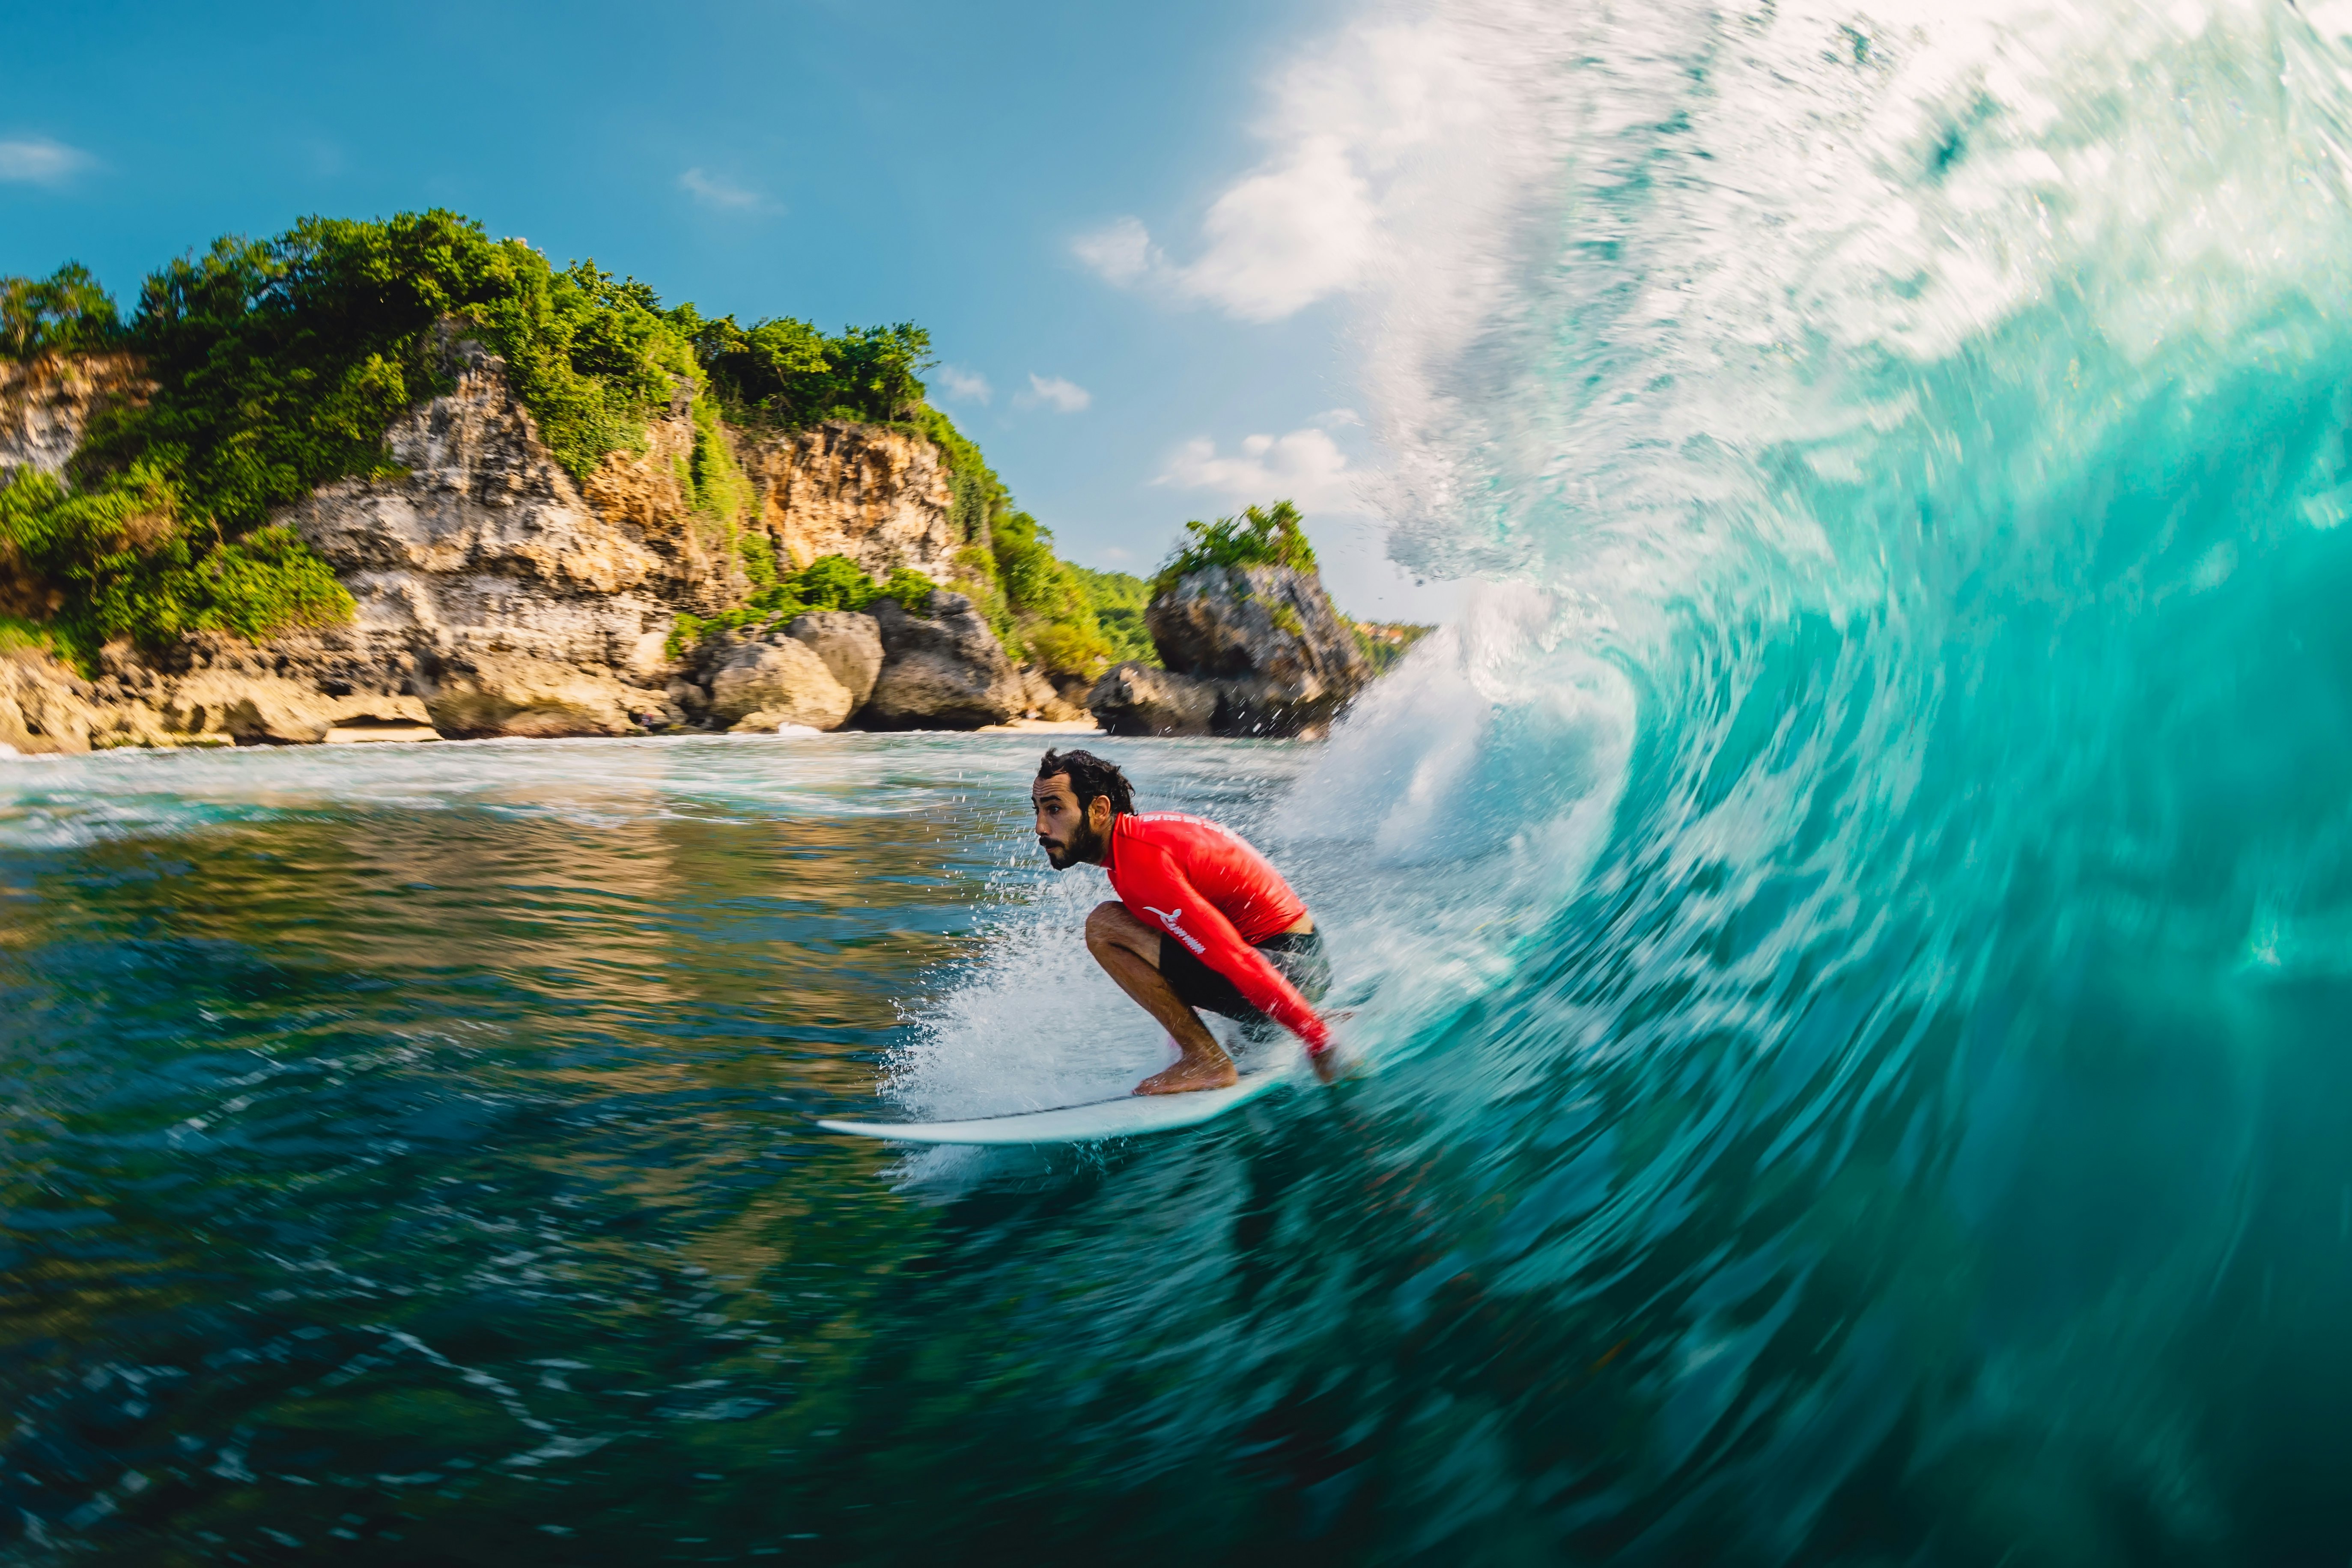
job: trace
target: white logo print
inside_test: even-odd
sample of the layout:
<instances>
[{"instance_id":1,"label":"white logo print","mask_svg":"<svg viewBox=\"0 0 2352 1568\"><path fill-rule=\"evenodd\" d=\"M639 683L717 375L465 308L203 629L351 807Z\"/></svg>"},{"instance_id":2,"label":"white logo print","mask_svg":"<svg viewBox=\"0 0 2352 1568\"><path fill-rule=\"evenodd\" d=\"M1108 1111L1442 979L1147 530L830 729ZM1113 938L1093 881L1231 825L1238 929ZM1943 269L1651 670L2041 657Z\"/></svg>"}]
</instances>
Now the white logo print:
<instances>
[{"instance_id":1,"label":"white logo print","mask_svg":"<svg viewBox=\"0 0 2352 1568\"><path fill-rule=\"evenodd\" d=\"M1147 910L1159 918L1171 933L1176 935L1195 954L1204 952L1204 945L1183 930L1178 922L1182 911L1181 906L1171 910L1163 910L1151 906L1143 906Z\"/></svg>"}]
</instances>

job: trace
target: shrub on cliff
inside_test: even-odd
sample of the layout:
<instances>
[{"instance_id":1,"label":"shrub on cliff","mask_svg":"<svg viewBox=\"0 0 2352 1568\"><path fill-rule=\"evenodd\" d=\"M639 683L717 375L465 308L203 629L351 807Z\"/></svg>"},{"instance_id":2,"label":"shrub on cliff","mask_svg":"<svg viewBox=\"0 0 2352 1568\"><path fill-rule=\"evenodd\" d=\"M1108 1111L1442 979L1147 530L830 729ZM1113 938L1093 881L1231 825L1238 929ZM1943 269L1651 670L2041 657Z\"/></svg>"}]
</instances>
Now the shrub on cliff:
<instances>
[{"instance_id":1,"label":"shrub on cliff","mask_svg":"<svg viewBox=\"0 0 2352 1568\"><path fill-rule=\"evenodd\" d=\"M1213 522L1187 521L1188 539L1151 579L1152 595L1164 594L1184 576L1208 566L1244 567L1270 564L1306 573L1316 570L1316 558L1304 531L1300 515L1291 501L1282 499L1268 508L1247 506L1238 517L1219 518Z\"/></svg>"},{"instance_id":2,"label":"shrub on cliff","mask_svg":"<svg viewBox=\"0 0 2352 1568\"><path fill-rule=\"evenodd\" d=\"M117 637L158 646L194 630L218 630L254 639L289 626L330 624L350 618L353 603L328 568L289 529L267 527L204 548L177 525L172 479L142 463L98 490L68 492L47 474L27 470L0 490L0 574L60 590L64 611L50 617L58 639L87 666L100 643Z\"/></svg>"},{"instance_id":3,"label":"shrub on cliff","mask_svg":"<svg viewBox=\"0 0 2352 1568\"><path fill-rule=\"evenodd\" d=\"M1006 487L946 414L927 405L916 410L912 426L940 447L949 468L952 496L950 520L962 544L955 555L957 585L969 595L1013 658L1031 659L1047 670L1095 679L1119 657L1118 646L1107 637L1095 614L1093 599L1077 570L1055 555L1051 533L1031 515L1015 509Z\"/></svg>"}]
</instances>

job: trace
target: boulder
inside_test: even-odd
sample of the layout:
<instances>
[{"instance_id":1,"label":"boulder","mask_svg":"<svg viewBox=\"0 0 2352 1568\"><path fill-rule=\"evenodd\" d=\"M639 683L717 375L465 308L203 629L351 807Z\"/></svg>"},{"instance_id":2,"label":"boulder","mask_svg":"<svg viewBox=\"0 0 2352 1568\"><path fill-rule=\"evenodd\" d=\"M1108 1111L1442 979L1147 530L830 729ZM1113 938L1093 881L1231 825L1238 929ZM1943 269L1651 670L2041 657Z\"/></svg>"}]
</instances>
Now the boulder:
<instances>
[{"instance_id":1,"label":"boulder","mask_svg":"<svg viewBox=\"0 0 2352 1568\"><path fill-rule=\"evenodd\" d=\"M834 675L819 654L802 641L786 636L772 642L752 641L739 645L711 676L709 712L719 721L732 725L757 713L766 721L758 727L772 730L780 723L788 722L827 731L840 727L856 705L854 696Z\"/></svg>"},{"instance_id":2,"label":"boulder","mask_svg":"<svg viewBox=\"0 0 2352 1568\"><path fill-rule=\"evenodd\" d=\"M92 700L92 688L51 657L33 648L14 648L0 652L0 746L17 753L86 752L91 749L93 731L100 726L103 718Z\"/></svg>"},{"instance_id":3,"label":"boulder","mask_svg":"<svg viewBox=\"0 0 2352 1568\"><path fill-rule=\"evenodd\" d=\"M466 653L422 658L416 680L423 704L436 730L447 736L481 738L499 736L538 738L635 735L681 725L684 716L665 695L624 683L605 670L520 654L470 650Z\"/></svg>"},{"instance_id":4,"label":"boulder","mask_svg":"<svg viewBox=\"0 0 2352 1568\"><path fill-rule=\"evenodd\" d=\"M1087 717L1086 710L1065 695L1061 687L1046 673L1033 668L1024 667L1019 673L1024 685L1025 704L1024 713L1051 722L1076 722Z\"/></svg>"},{"instance_id":5,"label":"boulder","mask_svg":"<svg viewBox=\"0 0 2352 1568\"><path fill-rule=\"evenodd\" d=\"M309 683L273 675L213 668L195 671L170 684L159 710L168 733L193 739L225 737L239 745L321 743L339 728L390 723L410 729L429 723L425 704L414 696L362 694L329 697Z\"/></svg>"},{"instance_id":6,"label":"boulder","mask_svg":"<svg viewBox=\"0 0 2352 1568\"><path fill-rule=\"evenodd\" d=\"M851 611L813 611L798 616L784 628L785 635L814 650L834 678L850 695L853 711L870 700L885 659L878 624L874 616Z\"/></svg>"},{"instance_id":7,"label":"boulder","mask_svg":"<svg viewBox=\"0 0 2352 1568\"><path fill-rule=\"evenodd\" d=\"M881 673L860 721L875 729L973 729L1002 722L1022 712L1028 703L1024 684L991 628L966 595L941 589L933 595L930 615L916 616L890 599L877 602L875 610L885 656Z\"/></svg>"},{"instance_id":8,"label":"boulder","mask_svg":"<svg viewBox=\"0 0 2352 1568\"><path fill-rule=\"evenodd\" d=\"M1351 630L1332 607L1315 573L1260 564L1247 567L1208 566L1193 571L1154 597L1145 612L1146 625L1169 671L1215 683L1218 694L1213 729L1219 734L1290 735L1323 727L1374 675Z\"/></svg>"},{"instance_id":9,"label":"boulder","mask_svg":"<svg viewBox=\"0 0 2352 1568\"><path fill-rule=\"evenodd\" d=\"M1115 667L1098 680L1087 701L1098 727L1107 733L1129 736L1211 735L1220 707L1219 684L1129 660Z\"/></svg>"}]
</instances>

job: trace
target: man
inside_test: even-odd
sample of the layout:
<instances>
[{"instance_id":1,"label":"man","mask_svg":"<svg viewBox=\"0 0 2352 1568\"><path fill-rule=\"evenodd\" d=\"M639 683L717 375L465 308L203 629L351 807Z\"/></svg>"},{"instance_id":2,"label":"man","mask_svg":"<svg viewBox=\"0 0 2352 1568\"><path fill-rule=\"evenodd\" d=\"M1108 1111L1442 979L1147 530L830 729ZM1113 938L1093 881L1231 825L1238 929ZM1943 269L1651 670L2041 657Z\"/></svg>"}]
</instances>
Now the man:
<instances>
[{"instance_id":1,"label":"man","mask_svg":"<svg viewBox=\"0 0 2352 1568\"><path fill-rule=\"evenodd\" d=\"M1119 899L1094 909L1085 927L1088 949L1120 987L1163 1026L1181 1053L1180 1061L1138 1084L1135 1093L1165 1094L1223 1087L1237 1081L1236 1068L1194 1010L1201 1007L1241 1020L1253 1032L1285 1026L1304 1040L1319 1075L1330 1076L1329 1029L1310 1005L1328 988L1328 967L1313 920L1281 876L1247 843L1215 823L1175 813L1133 814L1131 787L1117 765L1083 751L1046 751L1032 789L1037 837L1055 869L1084 862L1104 867Z\"/></svg>"}]
</instances>

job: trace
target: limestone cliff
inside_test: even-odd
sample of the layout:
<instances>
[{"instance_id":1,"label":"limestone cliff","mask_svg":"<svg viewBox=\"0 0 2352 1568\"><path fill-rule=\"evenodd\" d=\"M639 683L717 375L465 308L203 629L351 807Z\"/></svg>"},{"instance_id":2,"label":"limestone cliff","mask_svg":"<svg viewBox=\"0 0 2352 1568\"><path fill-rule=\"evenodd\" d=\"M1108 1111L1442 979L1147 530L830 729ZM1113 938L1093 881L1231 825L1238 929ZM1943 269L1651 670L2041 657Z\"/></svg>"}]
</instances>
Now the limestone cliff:
<instances>
[{"instance_id":1,"label":"limestone cliff","mask_svg":"<svg viewBox=\"0 0 2352 1568\"><path fill-rule=\"evenodd\" d=\"M790 434L724 431L751 493L749 512L733 526L698 508L688 478L697 436L688 390L647 422L644 450L614 452L580 485L553 459L497 356L453 334L443 339L455 386L400 417L386 434L394 476L331 483L272 520L295 528L347 587L358 607L352 625L276 638L261 648L202 637L160 654L111 647L95 683L17 654L0 689L0 740L19 749L319 739L348 720L424 720L446 735L630 734L700 722L706 700L664 647L680 614L711 615L748 593L742 534L765 535L775 559L797 565L837 552L878 576L903 565L944 583L956 548L948 470L929 440L893 428L834 422ZM0 469L26 465L60 473L103 398L140 395L136 364L118 356L0 372ZM38 617L46 607L29 603L0 613Z\"/></svg>"},{"instance_id":2,"label":"limestone cliff","mask_svg":"<svg viewBox=\"0 0 2352 1568\"><path fill-rule=\"evenodd\" d=\"M950 523L951 493L948 470L931 441L896 429L833 421L793 434L739 439L738 458L760 494L758 525L775 542L780 556L801 567L824 555L840 553L877 577L902 564L944 584L951 574L951 557L959 544Z\"/></svg>"}]
</instances>

